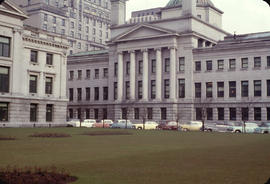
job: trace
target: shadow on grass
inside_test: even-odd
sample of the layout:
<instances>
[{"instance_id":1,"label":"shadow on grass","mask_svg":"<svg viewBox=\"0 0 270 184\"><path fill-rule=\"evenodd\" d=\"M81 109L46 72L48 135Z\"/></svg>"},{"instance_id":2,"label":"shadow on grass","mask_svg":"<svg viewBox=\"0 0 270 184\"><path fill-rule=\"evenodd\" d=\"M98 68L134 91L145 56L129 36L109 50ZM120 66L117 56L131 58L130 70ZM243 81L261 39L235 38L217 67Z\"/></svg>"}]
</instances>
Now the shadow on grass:
<instances>
[{"instance_id":1,"label":"shadow on grass","mask_svg":"<svg viewBox=\"0 0 270 184\"><path fill-rule=\"evenodd\" d=\"M67 172L63 169L60 171L55 168L57 167L52 166L52 167L44 169L37 167L33 168L29 167L21 168L13 167L9 167L2 169L0 169L0 183L3 184L65 184L73 182L77 180L77 177L73 176L70 176L68 172Z\"/></svg>"},{"instance_id":2,"label":"shadow on grass","mask_svg":"<svg viewBox=\"0 0 270 184\"><path fill-rule=\"evenodd\" d=\"M31 135L28 137L33 137L48 138L60 138L67 137L71 137L71 135L62 133L36 133Z\"/></svg>"},{"instance_id":3,"label":"shadow on grass","mask_svg":"<svg viewBox=\"0 0 270 184\"><path fill-rule=\"evenodd\" d=\"M81 135L96 136L112 135L132 135L132 133L125 131L95 131L93 132L85 132Z\"/></svg>"}]
</instances>

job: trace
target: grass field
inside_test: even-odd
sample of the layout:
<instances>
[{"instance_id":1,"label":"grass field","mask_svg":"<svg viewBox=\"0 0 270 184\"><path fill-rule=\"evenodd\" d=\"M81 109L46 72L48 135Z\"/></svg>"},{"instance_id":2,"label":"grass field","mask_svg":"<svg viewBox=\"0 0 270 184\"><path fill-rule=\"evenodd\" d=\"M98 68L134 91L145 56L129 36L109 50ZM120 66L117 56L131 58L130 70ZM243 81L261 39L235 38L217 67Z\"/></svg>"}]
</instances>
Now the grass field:
<instances>
[{"instance_id":1,"label":"grass field","mask_svg":"<svg viewBox=\"0 0 270 184\"><path fill-rule=\"evenodd\" d=\"M53 165L59 168L63 168L79 178L74 184L264 184L270 176L270 135L218 133L187 132L165 131L147 131L127 130L133 135L121 135L93 136L81 135L86 132L98 131L97 129L75 128L29 129L20 129L2 128L0 131L0 136L11 136L17 138L17 140L10 140L0 141L0 167L2 168L8 165L21 167L28 166L35 166L48 167ZM72 137L58 138L43 138L29 137L32 133L63 133L70 134ZM118 130L105 130L108 131L120 131Z\"/></svg>"}]
</instances>

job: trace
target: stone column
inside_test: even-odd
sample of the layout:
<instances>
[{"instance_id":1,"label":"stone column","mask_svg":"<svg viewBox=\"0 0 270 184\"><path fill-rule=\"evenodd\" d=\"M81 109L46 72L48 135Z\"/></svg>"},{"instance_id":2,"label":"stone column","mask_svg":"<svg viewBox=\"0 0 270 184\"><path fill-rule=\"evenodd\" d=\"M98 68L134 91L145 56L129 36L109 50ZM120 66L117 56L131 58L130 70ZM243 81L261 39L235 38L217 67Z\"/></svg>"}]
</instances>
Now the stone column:
<instances>
[{"instance_id":1,"label":"stone column","mask_svg":"<svg viewBox=\"0 0 270 184\"><path fill-rule=\"evenodd\" d=\"M176 98L176 49L175 47L171 47L170 50L170 99L175 100Z\"/></svg>"},{"instance_id":2,"label":"stone column","mask_svg":"<svg viewBox=\"0 0 270 184\"><path fill-rule=\"evenodd\" d=\"M156 51L156 100L161 100L162 88L161 89L162 83L162 65L161 52L161 48L157 48Z\"/></svg>"},{"instance_id":3,"label":"stone column","mask_svg":"<svg viewBox=\"0 0 270 184\"><path fill-rule=\"evenodd\" d=\"M148 99L148 51L149 50L145 49L143 51L143 100L147 101Z\"/></svg>"},{"instance_id":4,"label":"stone column","mask_svg":"<svg viewBox=\"0 0 270 184\"><path fill-rule=\"evenodd\" d=\"M117 85L118 84L117 88L118 92L118 101L122 101L123 99L123 54L122 52L118 52L118 81Z\"/></svg>"},{"instance_id":5,"label":"stone column","mask_svg":"<svg viewBox=\"0 0 270 184\"><path fill-rule=\"evenodd\" d=\"M135 87L136 77L135 79L136 75L136 71L135 68L136 70L135 57L135 51L131 51L130 54L130 98L131 100L135 100Z\"/></svg>"}]
</instances>

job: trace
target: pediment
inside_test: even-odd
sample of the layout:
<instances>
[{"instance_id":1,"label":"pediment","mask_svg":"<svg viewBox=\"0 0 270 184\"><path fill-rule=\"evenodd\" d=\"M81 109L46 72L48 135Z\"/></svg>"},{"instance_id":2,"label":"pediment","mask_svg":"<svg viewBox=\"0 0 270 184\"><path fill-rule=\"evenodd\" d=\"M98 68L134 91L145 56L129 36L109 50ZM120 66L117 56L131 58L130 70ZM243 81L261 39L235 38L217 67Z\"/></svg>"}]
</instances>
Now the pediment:
<instances>
[{"instance_id":1,"label":"pediment","mask_svg":"<svg viewBox=\"0 0 270 184\"><path fill-rule=\"evenodd\" d=\"M127 40L144 39L150 38L159 37L166 35L175 35L176 33L172 31L162 28L155 26L143 24L142 24L132 28L128 31L120 35L113 40L114 42Z\"/></svg>"},{"instance_id":2,"label":"pediment","mask_svg":"<svg viewBox=\"0 0 270 184\"><path fill-rule=\"evenodd\" d=\"M0 5L0 11L3 13L7 13L7 14L19 17L22 19L24 19L28 18L28 17L23 10L21 10L18 6L13 3L9 1L5 1L1 4Z\"/></svg>"}]
</instances>

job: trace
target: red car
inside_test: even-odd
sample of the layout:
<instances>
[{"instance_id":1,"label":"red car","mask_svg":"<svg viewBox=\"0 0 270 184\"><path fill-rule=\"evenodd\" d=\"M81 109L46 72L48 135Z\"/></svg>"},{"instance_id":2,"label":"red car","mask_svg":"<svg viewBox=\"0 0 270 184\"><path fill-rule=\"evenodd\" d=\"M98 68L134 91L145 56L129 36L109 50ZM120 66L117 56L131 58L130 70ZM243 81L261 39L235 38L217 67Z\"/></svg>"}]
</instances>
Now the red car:
<instances>
[{"instance_id":1,"label":"red car","mask_svg":"<svg viewBox=\"0 0 270 184\"><path fill-rule=\"evenodd\" d=\"M178 127L177 122L173 121L168 121L170 122L163 122L158 125L158 129L165 130L178 130Z\"/></svg>"}]
</instances>

